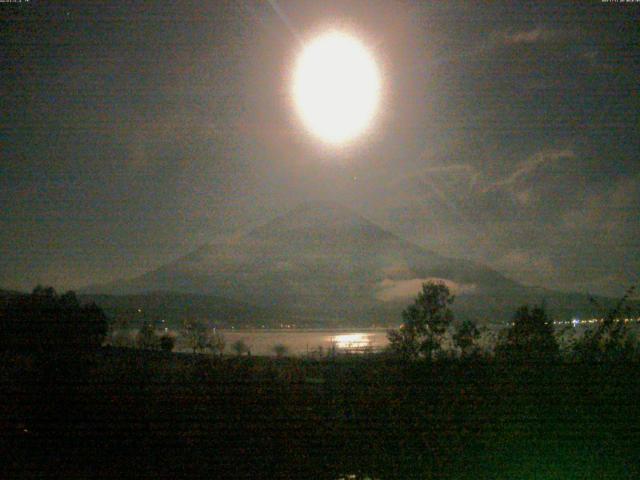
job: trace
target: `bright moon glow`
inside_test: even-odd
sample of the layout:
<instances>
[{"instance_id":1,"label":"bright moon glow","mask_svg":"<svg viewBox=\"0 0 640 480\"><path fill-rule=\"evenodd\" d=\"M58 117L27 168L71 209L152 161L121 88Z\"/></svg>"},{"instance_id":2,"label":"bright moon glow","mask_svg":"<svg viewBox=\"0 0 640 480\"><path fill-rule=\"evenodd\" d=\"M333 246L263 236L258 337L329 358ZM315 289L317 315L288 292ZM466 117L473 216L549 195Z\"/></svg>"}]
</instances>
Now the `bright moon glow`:
<instances>
[{"instance_id":1,"label":"bright moon glow","mask_svg":"<svg viewBox=\"0 0 640 480\"><path fill-rule=\"evenodd\" d=\"M294 75L293 92L295 103L305 125L314 133L327 142L334 144L344 143L363 132L370 123L378 105L380 93L380 76L373 57L358 40L346 34L338 32L332 32L321 35L306 46L297 62Z\"/></svg>"}]
</instances>

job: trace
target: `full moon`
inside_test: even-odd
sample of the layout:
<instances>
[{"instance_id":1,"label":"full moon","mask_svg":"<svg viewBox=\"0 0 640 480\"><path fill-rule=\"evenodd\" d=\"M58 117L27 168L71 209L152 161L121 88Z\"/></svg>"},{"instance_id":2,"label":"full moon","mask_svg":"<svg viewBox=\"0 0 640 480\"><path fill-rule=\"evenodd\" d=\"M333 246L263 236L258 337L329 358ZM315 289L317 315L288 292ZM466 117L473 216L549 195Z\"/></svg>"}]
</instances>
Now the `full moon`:
<instances>
[{"instance_id":1,"label":"full moon","mask_svg":"<svg viewBox=\"0 0 640 480\"><path fill-rule=\"evenodd\" d=\"M305 46L296 63L293 84L293 95L295 104L305 126L313 133L326 142L337 145L346 143L365 131L370 124L378 106L381 86L380 75L376 64L371 54L360 41L344 32L330 32L319 36Z\"/></svg>"}]
</instances>

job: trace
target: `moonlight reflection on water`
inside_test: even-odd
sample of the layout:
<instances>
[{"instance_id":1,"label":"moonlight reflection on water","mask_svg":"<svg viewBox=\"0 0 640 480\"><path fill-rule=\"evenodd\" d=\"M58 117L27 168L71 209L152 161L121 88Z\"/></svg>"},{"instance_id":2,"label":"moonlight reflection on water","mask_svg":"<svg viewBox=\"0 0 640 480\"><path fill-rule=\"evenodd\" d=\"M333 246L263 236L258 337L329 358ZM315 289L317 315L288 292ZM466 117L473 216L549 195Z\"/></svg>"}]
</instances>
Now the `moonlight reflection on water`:
<instances>
[{"instance_id":1,"label":"moonlight reflection on water","mask_svg":"<svg viewBox=\"0 0 640 480\"><path fill-rule=\"evenodd\" d=\"M276 329L272 330L265 329L247 330L218 330L225 338L227 345L231 345L241 338L250 348L253 355L274 355L274 346L281 344L286 346L290 355L301 355L322 353L326 354L334 349L338 352L350 352L354 353L370 351L378 351L387 346L388 342L386 335L386 329L333 330L329 329L317 330L308 329L280 330Z\"/></svg>"},{"instance_id":2,"label":"moonlight reflection on water","mask_svg":"<svg viewBox=\"0 0 640 480\"><path fill-rule=\"evenodd\" d=\"M331 343L335 345L338 350L355 349L370 347L373 345L372 338L373 334L361 333L354 333L352 334L346 334L336 335L331 337Z\"/></svg>"}]
</instances>

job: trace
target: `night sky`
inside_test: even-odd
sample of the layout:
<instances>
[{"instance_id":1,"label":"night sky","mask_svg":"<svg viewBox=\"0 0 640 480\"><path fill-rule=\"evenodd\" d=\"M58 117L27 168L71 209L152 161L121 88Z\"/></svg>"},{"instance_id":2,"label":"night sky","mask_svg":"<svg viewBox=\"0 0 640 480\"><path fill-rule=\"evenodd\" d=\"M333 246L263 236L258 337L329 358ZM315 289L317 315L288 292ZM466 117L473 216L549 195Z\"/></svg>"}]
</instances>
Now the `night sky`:
<instances>
[{"instance_id":1,"label":"night sky","mask_svg":"<svg viewBox=\"0 0 640 480\"><path fill-rule=\"evenodd\" d=\"M0 288L30 289L38 282L66 289L137 275L183 255L217 237L248 230L308 200L334 199L403 237L444 254L480 261L523 283L575 291L618 295L639 278L640 266L640 5L599 2L498 3L355 1L237 1L155 2L84 1L47 3L35 1L1 4ZM359 37L372 51L383 74L382 106L369 133L345 149L324 146L305 130L293 108L290 92L291 69L302 42L329 27L339 27Z\"/></svg>"}]
</instances>

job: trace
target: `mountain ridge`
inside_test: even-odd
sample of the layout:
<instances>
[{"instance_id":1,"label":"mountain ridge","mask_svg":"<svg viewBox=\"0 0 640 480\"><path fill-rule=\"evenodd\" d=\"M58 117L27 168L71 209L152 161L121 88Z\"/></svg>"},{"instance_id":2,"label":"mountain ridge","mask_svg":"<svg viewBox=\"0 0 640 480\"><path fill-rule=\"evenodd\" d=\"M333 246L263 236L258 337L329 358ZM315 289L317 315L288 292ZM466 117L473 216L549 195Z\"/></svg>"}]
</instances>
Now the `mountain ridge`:
<instances>
[{"instance_id":1,"label":"mountain ridge","mask_svg":"<svg viewBox=\"0 0 640 480\"><path fill-rule=\"evenodd\" d=\"M213 295L235 302L247 302L268 310L285 312L289 319L320 324L349 323L397 323L400 311L415 295L424 281L443 281L459 297L457 309L495 320L505 320L517 306L516 302L540 302L543 298L560 299L571 295L523 285L482 264L466 260L446 257L412 243L382 228L352 210L332 202L307 202L233 239L208 243L176 260L132 279L81 290L85 293L136 294L157 290L181 293ZM563 310L585 311L586 295ZM551 301L551 307L563 300Z\"/></svg>"}]
</instances>

